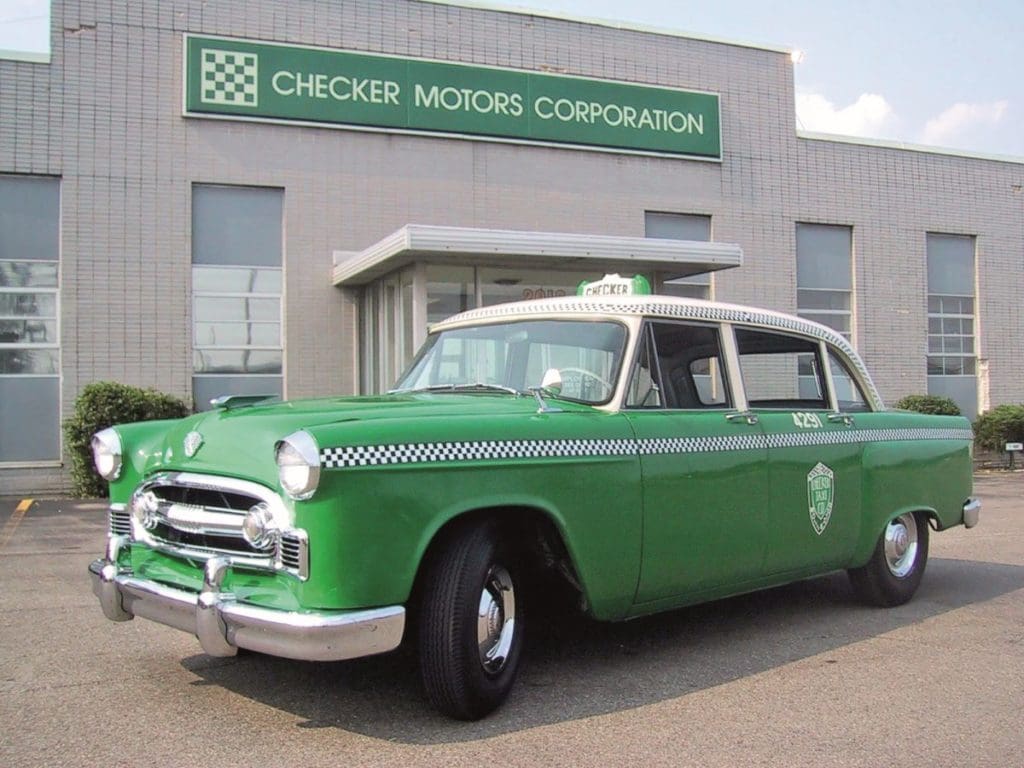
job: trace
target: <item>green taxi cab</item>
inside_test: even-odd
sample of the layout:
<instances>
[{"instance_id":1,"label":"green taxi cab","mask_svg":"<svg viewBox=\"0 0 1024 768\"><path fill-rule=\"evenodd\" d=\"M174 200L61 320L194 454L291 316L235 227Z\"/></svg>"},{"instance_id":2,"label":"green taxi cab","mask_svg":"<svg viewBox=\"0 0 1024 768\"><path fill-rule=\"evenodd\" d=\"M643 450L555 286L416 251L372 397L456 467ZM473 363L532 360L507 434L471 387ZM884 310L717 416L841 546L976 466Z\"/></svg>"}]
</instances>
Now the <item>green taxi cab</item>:
<instances>
[{"instance_id":1,"label":"green taxi cab","mask_svg":"<svg viewBox=\"0 0 1024 768\"><path fill-rule=\"evenodd\" d=\"M529 601L538 589L567 584L586 613L599 620L618 621L845 569L862 600L888 607L911 599L924 575L930 531L977 524L981 504L972 495L971 426L964 418L886 410L862 361L842 335L805 319L751 307L643 294L643 280L613 277L582 287L581 294L470 310L436 325L396 388L384 395L282 402L253 397L219 398L213 410L180 420L127 424L103 430L92 439L96 468L111 486L106 554L90 566L93 588L109 620L145 618L194 634L207 654L225 657L243 649L295 659L329 661L389 652L405 641L415 645L426 693L437 710L459 719L479 719L501 704L515 682L529 625Z\"/></svg>"}]
</instances>

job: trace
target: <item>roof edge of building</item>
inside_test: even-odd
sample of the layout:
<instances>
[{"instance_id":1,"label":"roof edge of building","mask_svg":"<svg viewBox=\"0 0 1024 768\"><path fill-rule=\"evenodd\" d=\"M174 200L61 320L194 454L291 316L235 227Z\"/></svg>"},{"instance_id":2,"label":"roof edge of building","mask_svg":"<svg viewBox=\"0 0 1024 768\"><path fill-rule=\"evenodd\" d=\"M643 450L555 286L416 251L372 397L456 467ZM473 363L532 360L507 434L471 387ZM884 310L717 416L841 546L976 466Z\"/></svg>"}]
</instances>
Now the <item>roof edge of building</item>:
<instances>
[{"instance_id":1,"label":"roof edge of building","mask_svg":"<svg viewBox=\"0 0 1024 768\"><path fill-rule=\"evenodd\" d=\"M534 8L527 5L513 5L485 0L417 0L423 2L525 16L532 16L623 30L692 40L790 55L794 50L790 47L733 39L650 25L640 23L608 19Z\"/></svg>"},{"instance_id":2,"label":"roof edge of building","mask_svg":"<svg viewBox=\"0 0 1024 768\"><path fill-rule=\"evenodd\" d=\"M922 153L1006 163L1024 165L1024 156L1007 155L977 152L891 140L815 132L797 130L797 138L806 140L867 146L877 148L901 150Z\"/></svg>"}]
</instances>

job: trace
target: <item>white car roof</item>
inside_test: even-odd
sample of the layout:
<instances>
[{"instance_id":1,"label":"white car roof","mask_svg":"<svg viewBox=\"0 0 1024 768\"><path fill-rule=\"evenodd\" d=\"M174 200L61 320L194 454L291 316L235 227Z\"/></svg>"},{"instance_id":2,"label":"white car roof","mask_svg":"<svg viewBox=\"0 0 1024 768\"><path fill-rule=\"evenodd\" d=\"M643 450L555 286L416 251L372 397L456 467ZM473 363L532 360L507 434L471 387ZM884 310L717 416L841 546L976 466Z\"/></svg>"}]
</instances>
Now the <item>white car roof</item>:
<instances>
[{"instance_id":1,"label":"white car roof","mask_svg":"<svg viewBox=\"0 0 1024 768\"><path fill-rule=\"evenodd\" d=\"M845 337L827 326L789 314L755 307L689 298L654 295L612 295L608 296L568 296L499 304L463 312L431 326L431 332L455 327L523 318L589 316L634 316L714 322L728 322L793 332L827 342L842 351L870 391L868 396L881 405L881 399L861 359Z\"/></svg>"}]
</instances>

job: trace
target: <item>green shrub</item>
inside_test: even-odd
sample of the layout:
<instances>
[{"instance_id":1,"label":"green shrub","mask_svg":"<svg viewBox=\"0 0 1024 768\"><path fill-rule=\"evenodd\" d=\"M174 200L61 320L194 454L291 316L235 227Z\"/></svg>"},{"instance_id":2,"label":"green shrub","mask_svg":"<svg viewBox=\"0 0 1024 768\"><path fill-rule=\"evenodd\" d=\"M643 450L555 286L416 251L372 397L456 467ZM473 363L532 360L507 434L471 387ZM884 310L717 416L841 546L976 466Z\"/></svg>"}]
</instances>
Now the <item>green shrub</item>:
<instances>
[{"instance_id":1,"label":"green shrub","mask_svg":"<svg viewBox=\"0 0 1024 768\"><path fill-rule=\"evenodd\" d=\"M980 415L974 423L975 443L980 448L998 452L1004 451L1006 442L1024 442L1024 405L1000 405Z\"/></svg>"},{"instance_id":2,"label":"green shrub","mask_svg":"<svg viewBox=\"0 0 1024 768\"><path fill-rule=\"evenodd\" d=\"M899 409L913 411L925 414L940 415L961 415L961 411L955 402L950 398L934 395L908 395L899 400L894 406Z\"/></svg>"},{"instance_id":3,"label":"green shrub","mask_svg":"<svg viewBox=\"0 0 1024 768\"><path fill-rule=\"evenodd\" d=\"M115 382L96 382L85 386L75 403L74 414L63 422L66 448L71 460L71 473L74 494L81 497L98 497L107 495L107 484L96 472L92 461L91 438L96 432L116 424L158 419L177 418L188 415L192 410L181 399L149 389L144 389Z\"/></svg>"}]
</instances>

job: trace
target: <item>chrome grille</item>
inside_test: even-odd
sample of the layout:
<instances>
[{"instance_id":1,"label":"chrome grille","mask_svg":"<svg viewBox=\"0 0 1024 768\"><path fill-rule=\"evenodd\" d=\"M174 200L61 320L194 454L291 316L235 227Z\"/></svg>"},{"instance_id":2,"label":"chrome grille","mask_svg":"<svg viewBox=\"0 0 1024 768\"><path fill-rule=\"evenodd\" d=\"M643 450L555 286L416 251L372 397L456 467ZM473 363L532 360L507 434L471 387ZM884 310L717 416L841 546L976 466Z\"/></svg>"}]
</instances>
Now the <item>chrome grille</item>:
<instances>
[{"instance_id":1,"label":"chrome grille","mask_svg":"<svg viewBox=\"0 0 1024 768\"><path fill-rule=\"evenodd\" d=\"M296 572L300 577L305 578L308 573L308 540L305 532L292 530L284 533L281 538L279 544L280 558L282 567Z\"/></svg>"},{"instance_id":2,"label":"chrome grille","mask_svg":"<svg viewBox=\"0 0 1024 768\"><path fill-rule=\"evenodd\" d=\"M305 532L291 528L291 515L277 495L261 485L234 479L188 473L163 473L150 478L136 489L136 497L152 495L156 502L152 525L147 528L131 520L131 507L123 513L134 539L163 552L187 558L204 560L214 556L228 556L234 565L263 570L285 570L304 579L308 576L308 541ZM242 527L247 513L258 503L270 508L283 533L264 549L253 547L244 537Z\"/></svg>"},{"instance_id":3,"label":"chrome grille","mask_svg":"<svg viewBox=\"0 0 1024 768\"><path fill-rule=\"evenodd\" d=\"M131 525L130 514L124 504L112 504L108 510L108 531L109 535L130 536L131 532Z\"/></svg>"}]
</instances>

